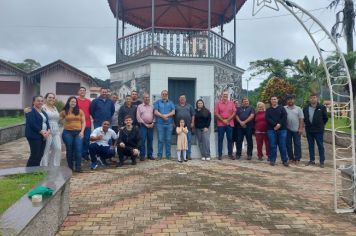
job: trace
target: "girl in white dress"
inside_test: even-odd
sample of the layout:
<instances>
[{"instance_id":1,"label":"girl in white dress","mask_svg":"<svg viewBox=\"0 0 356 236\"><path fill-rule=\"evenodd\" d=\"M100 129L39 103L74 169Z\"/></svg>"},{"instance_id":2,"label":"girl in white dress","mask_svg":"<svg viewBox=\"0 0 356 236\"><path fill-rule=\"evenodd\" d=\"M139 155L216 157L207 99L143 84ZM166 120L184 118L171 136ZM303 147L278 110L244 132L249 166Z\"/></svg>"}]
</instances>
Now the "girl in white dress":
<instances>
[{"instance_id":1,"label":"girl in white dress","mask_svg":"<svg viewBox=\"0 0 356 236\"><path fill-rule=\"evenodd\" d=\"M59 125L60 116L55 106L55 95L52 93L47 93L45 96L45 104L42 108L47 114L51 132L46 142L46 146L44 152L41 162L41 166L60 166L61 154L61 139Z\"/></svg>"}]
</instances>

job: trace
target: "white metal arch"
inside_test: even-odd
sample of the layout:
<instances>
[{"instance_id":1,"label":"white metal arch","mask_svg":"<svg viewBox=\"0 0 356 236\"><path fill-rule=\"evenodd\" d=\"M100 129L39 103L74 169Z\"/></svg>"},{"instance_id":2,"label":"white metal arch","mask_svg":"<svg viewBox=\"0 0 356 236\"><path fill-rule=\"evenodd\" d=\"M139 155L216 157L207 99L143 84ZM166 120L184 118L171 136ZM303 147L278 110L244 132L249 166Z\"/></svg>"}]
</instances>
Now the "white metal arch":
<instances>
[{"instance_id":1,"label":"white metal arch","mask_svg":"<svg viewBox=\"0 0 356 236\"><path fill-rule=\"evenodd\" d=\"M286 10L290 12L302 26L308 34L310 38L313 42L319 54L320 60L323 65L326 75L327 83L329 88L331 101L332 140L334 169L333 173L334 181L334 208L337 213L354 212L356 208L356 179L354 174L352 180L342 177L341 171L348 169L352 173L356 173L355 157L354 110L351 77L344 57L338 45L331 35L317 18L295 3L288 0L254 0L253 11L254 16L264 7L279 11L279 5L283 6ZM335 118L348 118L349 125L338 126L334 123ZM342 135L337 132L344 128L351 128L351 133ZM334 101L337 101L341 96L346 103L342 105L339 104L334 107ZM336 143L337 139L347 144L346 148L337 147ZM330 57L334 57L331 63L326 60ZM349 202L351 205L345 204L345 201ZM348 92L344 89L348 86Z\"/></svg>"}]
</instances>

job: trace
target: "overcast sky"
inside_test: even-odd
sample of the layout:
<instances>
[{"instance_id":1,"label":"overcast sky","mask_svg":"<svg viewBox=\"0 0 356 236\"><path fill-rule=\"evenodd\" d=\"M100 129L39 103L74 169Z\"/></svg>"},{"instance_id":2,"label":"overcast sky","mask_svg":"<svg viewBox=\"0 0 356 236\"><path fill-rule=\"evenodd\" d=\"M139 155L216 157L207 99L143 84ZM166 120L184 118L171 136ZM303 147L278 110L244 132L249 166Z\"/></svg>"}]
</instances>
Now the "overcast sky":
<instances>
[{"instance_id":1,"label":"overcast sky","mask_svg":"<svg viewBox=\"0 0 356 236\"><path fill-rule=\"evenodd\" d=\"M0 59L20 62L27 58L34 59L45 65L59 59L71 64L93 76L103 79L109 78L109 73L106 66L115 62L115 20L110 10L106 0L63 0L59 1L49 0L0 0ZM242 68L247 69L250 61L272 57L280 59L288 58L295 59L316 55L316 51L307 34L292 16L285 16L288 12L282 8L279 12L265 8L256 16L252 16L253 0L248 0L237 16L237 65ZM335 10L325 9L330 0L295 0L295 2L313 13L330 30L335 20ZM225 36L233 41L233 24L229 23L225 28ZM257 86L261 80L250 81L249 89ZM344 43L342 38L339 42L344 49ZM132 27L128 26L127 31L133 31ZM249 77L248 70L243 77ZM246 81L243 81L243 87L246 88Z\"/></svg>"}]
</instances>

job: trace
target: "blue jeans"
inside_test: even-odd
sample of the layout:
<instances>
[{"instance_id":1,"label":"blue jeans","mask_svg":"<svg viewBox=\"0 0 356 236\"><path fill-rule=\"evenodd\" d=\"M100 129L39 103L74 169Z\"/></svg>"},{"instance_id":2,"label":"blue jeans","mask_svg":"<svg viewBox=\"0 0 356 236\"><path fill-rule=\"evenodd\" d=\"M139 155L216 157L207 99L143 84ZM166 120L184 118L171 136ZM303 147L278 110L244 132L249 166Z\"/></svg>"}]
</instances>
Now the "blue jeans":
<instances>
[{"instance_id":1,"label":"blue jeans","mask_svg":"<svg viewBox=\"0 0 356 236\"><path fill-rule=\"evenodd\" d=\"M232 154L232 135L233 127L229 126L231 125L225 125L227 126L222 126L218 127L218 154L220 158L222 156L222 152L223 146L222 148L224 136L225 132L226 134L227 141L228 155L231 156Z\"/></svg>"},{"instance_id":2,"label":"blue jeans","mask_svg":"<svg viewBox=\"0 0 356 236\"><path fill-rule=\"evenodd\" d=\"M74 164L75 164L76 171L81 169L81 162L82 144L83 142L79 135L80 131L76 131L64 130L62 136L64 142L66 147L66 157L68 165L69 168L73 170Z\"/></svg>"},{"instance_id":3,"label":"blue jeans","mask_svg":"<svg viewBox=\"0 0 356 236\"><path fill-rule=\"evenodd\" d=\"M141 142L140 153L140 157L143 158L146 156L146 139L147 141L147 157L149 158L153 157L153 133L154 129L152 128L147 128L144 124L140 124L140 130Z\"/></svg>"},{"instance_id":4,"label":"blue jeans","mask_svg":"<svg viewBox=\"0 0 356 236\"><path fill-rule=\"evenodd\" d=\"M308 131L306 132L309 150L309 157L311 162L314 162L315 160L315 149L314 144L316 140L316 142L318 147L320 160L320 164L324 164L325 158L325 152L323 142L323 137L324 131L320 132L308 132Z\"/></svg>"},{"instance_id":5,"label":"blue jeans","mask_svg":"<svg viewBox=\"0 0 356 236\"><path fill-rule=\"evenodd\" d=\"M288 159L291 160L300 161L301 157L301 136L298 131L295 131L287 130L287 149ZM293 149L293 145L294 143L294 147Z\"/></svg>"},{"instance_id":6,"label":"blue jeans","mask_svg":"<svg viewBox=\"0 0 356 236\"><path fill-rule=\"evenodd\" d=\"M187 149L186 155L187 157L191 157L191 153L192 137L192 130L190 129L188 129L187 137L188 151Z\"/></svg>"},{"instance_id":7,"label":"blue jeans","mask_svg":"<svg viewBox=\"0 0 356 236\"><path fill-rule=\"evenodd\" d=\"M98 144L94 142L95 143L91 143L89 147L89 151L92 163L97 163L97 156L98 156L103 159L106 159L111 158L115 156L115 150L110 147L111 146L106 146L98 145Z\"/></svg>"},{"instance_id":8,"label":"blue jeans","mask_svg":"<svg viewBox=\"0 0 356 236\"><path fill-rule=\"evenodd\" d=\"M90 140L91 128L87 127L86 127L84 131L84 134L82 146L82 155L80 156L85 157L89 155L89 152L88 154Z\"/></svg>"},{"instance_id":9,"label":"blue jeans","mask_svg":"<svg viewBox=\"0 0 356 236\"><path fill-rule=\"evenodd\" d=\"M288 161L286 147L287 130L277 130L279 131L272 130L268 130L267 133L269 141L270 147L270 161L274 163L275 161L276 163L277 153L277 145L278 145L280 153L281 158L283 162L287 162Z\"/></svg>"},{"instance_id":10,"label":"blue jeans","mask_svg":"<svg viewBox=\"0 0 356 236\"><path fill-rule=\"evenodd\" d=\"M250 126L245 127L247 128L238 128L237 131L237 147L236 154L237 156L241 156L242 149L242 145L244 138L245 137L246 137L247 145L247 156L252 156L253 146L252 131L252 127Z\"/></svg>"},{"instance_id":11,"label":"blue jeans","mask_svg":"<svg viewBox=\"0 0 356 236\"><path fill-rule=\"evenodd\" d=\"M165 145L166 153L166 158L169 159L170 159L171 155L171 140L172 136L173 124L157 124L158 142L158 155L157 153L158 158L162 158L163 150L163 145Z\"/></svg>"}]
</instances>

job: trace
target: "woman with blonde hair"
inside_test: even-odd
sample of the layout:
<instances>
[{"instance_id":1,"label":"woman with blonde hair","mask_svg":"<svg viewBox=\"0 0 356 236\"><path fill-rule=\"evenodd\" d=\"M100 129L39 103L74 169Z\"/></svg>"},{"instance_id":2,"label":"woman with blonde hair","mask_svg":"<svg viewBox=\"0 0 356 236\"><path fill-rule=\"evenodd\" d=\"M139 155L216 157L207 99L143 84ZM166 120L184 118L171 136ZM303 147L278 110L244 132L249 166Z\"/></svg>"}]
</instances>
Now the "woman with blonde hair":
<instances>
[{"instance_id":1,"label":"woman with blonde hair","mask_svg":"<svg viewBox=\"0 0 356 236\"><path fill-rule=\"evenodd\" d=\"M60 166L61 154L61 139L60 134L59 123L60 117L56 107L55 106L55 93L47 93L44 98L45 98L45 105L41 109L46 112L48 116L48 121L50 126L51 132L48 137L46 142L46 146L44 152L41 162L41 166Z\"/></svg>"},{"instance_id":2,"label":"woman with blonde hair","mask_svg":"<svg viewBox=\"0 0 356 236\"><path fill-rule=\"evenodd\" d=\"M255 121L254 125L255 131L255 135L257 146L257 152L258 160L262 161L263 159L263 143L265 144L266 154L267 157L269 162L270 152L270 150L268 138L267 133L267 123L265 115L266 108L264 103L262 102L258 102L256 108Z\"/></svg>"}]
</instances>

